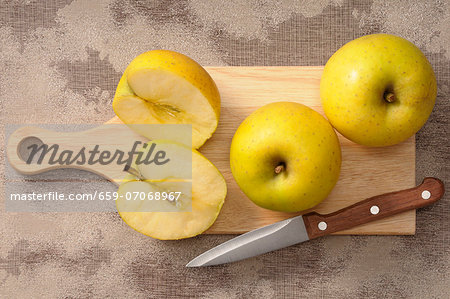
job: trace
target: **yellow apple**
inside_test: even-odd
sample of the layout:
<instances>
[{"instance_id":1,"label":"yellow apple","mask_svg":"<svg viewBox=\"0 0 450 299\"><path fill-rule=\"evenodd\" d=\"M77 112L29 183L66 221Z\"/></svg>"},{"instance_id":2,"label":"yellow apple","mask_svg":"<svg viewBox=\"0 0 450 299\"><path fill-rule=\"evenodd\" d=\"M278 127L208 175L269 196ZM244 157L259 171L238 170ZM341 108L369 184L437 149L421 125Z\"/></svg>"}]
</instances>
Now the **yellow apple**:
<instances>
[{"instance_id":1,"label":"yellow apple","mask_svg":"<svg viewBox=\"0 0 450 299\"><path fill-rule=\"evenodd\" d=\"M432 68L424 54L412 43L400 37L387 34L374 34L358 38L346 44L335 53L331 57L325 66L320 85L320 95L326 115L334 127L343 135L354 142L369 146L386 146L399 143L407 139L418 131L424 125L432 111L435 103L437 88L435 76Z\"/></svg>"},{"instance_id":2,"label":"yellow apple","mask_svg":"<svg viewBox=\"0 0 450 299\"><path fill-rule=\"evenodd\" d=\"M126 124L192 124L192 148L199 148L216 130L220 113L220 97L219 92L212 78L197 62L182 54L166 50L154 50L139 55L127 67L117 87L113 103L113 108L117 116ZM153 136L147 136L146 132L137 132L151 139ZM134 129L143 128L138 126L130 126Z\"/></svg>"},{"instance_id":3,"label":"yellow apple","mask_svg":"<svg viewBox=\"0 0 450 299\"><path fill-rule=\"evenodd\" d=\"M137 231L151 237L163 240L183 239L195 236L207 230L215 221L225 200L227 189L224 178L215 166L198 151L172 141L159 140L150 142L156 144L159 150L163 150L169 159L173 159L175 165L132 164L130 168L131 172L120 186L118 191L119 195L116 202L117 209L124 222ZM180 196L175 200L177 196L176 192L180 192ZM170 201L169 195L175 196ZM143 156L146 156L146 149Z\"/></svg>"},{"instance_id":4,"label":"yellow apple","mask_svg":"<svg viewBox=\"0 0 450 299\"><path fill-rule=\"evenodd\" d=\"M232 173L237 183L244 193L257 205L268 209L289 212L297 212L311 208L326 198L338 180L341 162L341 153L339 141L334 130L327 120L315 111L301 104L290 102L275 102L262 107L254 112L243 121L237 130L232 140L230 155L230 161Z\"/></svg>"}]
</instances>

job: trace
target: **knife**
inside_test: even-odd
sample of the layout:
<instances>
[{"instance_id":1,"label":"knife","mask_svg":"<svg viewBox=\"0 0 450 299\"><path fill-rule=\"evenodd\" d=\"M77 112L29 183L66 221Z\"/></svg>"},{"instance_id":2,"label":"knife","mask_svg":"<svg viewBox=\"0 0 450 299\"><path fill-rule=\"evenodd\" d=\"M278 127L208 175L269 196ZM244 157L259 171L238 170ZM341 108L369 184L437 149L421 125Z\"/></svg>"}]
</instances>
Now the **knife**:
<instances>
[{"instance_id":1,"label":"knife","mask_svg":"<svg viewBox=\"0 0 450 299\"><path fill-rule=\"evenodd\" d=\"M426 177L420 185L409 189L384 194L372 197L332 213L324 215L313 212L282 221L245 233L211 249L198 256L188 263L185 267L196 267L217 265L241 260L286 247L313 239L396 214L430 205L440 199L444 193L444 185L442 181L436 178Z\"/></svg>"}]
</instances>

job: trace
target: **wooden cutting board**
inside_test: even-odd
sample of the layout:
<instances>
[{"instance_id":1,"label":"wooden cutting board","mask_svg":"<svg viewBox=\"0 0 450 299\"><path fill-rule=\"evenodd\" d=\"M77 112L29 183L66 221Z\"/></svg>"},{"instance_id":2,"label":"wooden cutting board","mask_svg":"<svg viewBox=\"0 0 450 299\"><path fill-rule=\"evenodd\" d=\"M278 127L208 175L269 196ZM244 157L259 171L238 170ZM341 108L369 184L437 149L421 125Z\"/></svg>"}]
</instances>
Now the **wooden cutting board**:
<instances>
[{"instance_id":1,"label":"wooden cutting board","mask_svg":"<svg viewBox=\"0 0 450 299\"><path fill-rule=\"evenodd\" d=\"M199 150L212 161L225 177L228 188L228 193L223 207L218 218L206 234L240 234L256 228L298 215L300 213L286 213L270 211L256 206L242 193L232 176L229 164L229 149L233 135L239 125L251 112L268 103L279 101L290 101L302 103L324 115L319 96L319 84L323 67L205 67L219 88L222 99L221 115L218 128L212 138ZM388 192L409 188L415 186L415 136L402 143L391 147L373 148L357 145L338 134L342 148L342 167L339 181L327 199L313 209L319 213L330 213L369 197ZM413 210L338 233L339 234L361 234L410 235L415 233L415 211ZM107 123L122 123L116 116Z\"/></svg>"}]
</instances>

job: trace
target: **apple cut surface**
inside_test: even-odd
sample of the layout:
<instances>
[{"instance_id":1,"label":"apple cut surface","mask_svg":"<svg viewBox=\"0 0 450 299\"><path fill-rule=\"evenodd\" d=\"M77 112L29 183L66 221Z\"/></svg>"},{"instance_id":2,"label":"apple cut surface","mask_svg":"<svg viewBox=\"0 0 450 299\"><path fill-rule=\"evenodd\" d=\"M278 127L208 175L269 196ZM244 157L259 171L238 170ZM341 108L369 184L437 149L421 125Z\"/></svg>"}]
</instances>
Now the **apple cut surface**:
<instances>
[{"instance_id":1,"label":"apple cut surface","mask_svg":"<svg viewBox=\"0 0 450 299\"><path fill-rule=\"evenodd\" d=\"M217 87L208 73L196 62L184 55L175 52L163 50L156 50L141 54L132 61L125 71L118 85L113 103L113 108L118 117L126 124L192 124L192 147L199 148L216 130L220 113L220 97ZM151 139L145 132L137 132Z\"/></svg>"},{"instance_id":2,"label":"apple cut surface","mask_svg":"<svg viewBox=\"0 0 450 299\"><path fill-rule=\"evenodd\" d=\"M192 179L180 177L179 169L174 168L172 173L166 170L161 173L164 177L157 180L141 180L134 175L129 175L120 186L118 191L119 197L116 202L117 209L124 222L137 231L143 234L157 239L166 240L182 239L192 237L205 231L214 223L220 211L225 199L227 190L225 181L222 175L212 163L197 151L172 142L171 146L178 147L177 152L183 155L192 154ZM175 191L182 192L177 201L159 200L126 200L127 194L138 192L143 194L169 192ZM142 176L149 175L150 169L145 165L136 166L135 164L131 167L136 167Z\"/></svg>"}]
</instances>

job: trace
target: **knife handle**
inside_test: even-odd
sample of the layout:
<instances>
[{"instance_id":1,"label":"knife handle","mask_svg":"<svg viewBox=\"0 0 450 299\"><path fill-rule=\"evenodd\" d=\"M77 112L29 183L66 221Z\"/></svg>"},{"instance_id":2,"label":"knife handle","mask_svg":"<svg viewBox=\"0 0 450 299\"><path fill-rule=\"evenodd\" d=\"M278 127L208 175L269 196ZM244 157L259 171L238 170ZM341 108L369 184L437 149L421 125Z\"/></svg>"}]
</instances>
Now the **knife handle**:
<instances>
[{"instance_id":1,"label":"knife handle","mask_svg":"<svg viewBox=\"0 0 450 299\"><path fill-rule=\"evenodd\" d=\"M420 185L409 189L384 194L372 197L332 213L324 215L314 212L303 215L304 223L310 239L319 237L350 228L409 210L420 208L432 204L441 198L444 193L444 185L442 181L436 178L426 177Z\"/></svg>"}]
</instances>

